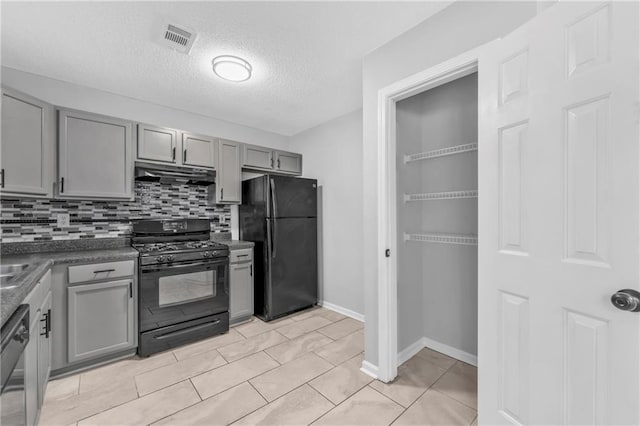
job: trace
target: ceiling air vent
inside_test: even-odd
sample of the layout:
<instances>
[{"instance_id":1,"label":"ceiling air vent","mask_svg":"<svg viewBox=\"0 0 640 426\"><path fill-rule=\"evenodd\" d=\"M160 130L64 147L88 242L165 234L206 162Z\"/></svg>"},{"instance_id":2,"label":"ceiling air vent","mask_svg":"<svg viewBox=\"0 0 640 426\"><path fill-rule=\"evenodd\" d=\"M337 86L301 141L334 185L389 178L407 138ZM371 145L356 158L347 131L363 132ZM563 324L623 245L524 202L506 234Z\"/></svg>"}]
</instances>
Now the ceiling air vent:
<instances>
[{"instance_id":1,"label":"ceiling air vent","mask_svg":"<svg viewBox=\"0 0 640 426\"><path fill-rule=\"evenodd\" d=\"M163 44L173 49L186 54L190 52L197 35L193 32L171 24L166 24L163 36L161 40Z\"/></svg>"}]
</instances>

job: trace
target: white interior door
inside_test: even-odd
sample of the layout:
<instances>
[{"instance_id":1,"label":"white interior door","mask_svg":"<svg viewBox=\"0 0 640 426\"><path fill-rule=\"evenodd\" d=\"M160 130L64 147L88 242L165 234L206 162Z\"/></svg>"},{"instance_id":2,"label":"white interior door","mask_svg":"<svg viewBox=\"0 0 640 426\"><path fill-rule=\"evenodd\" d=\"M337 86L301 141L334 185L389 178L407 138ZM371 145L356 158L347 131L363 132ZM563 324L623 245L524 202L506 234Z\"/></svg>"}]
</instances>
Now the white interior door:
<instances>
[{"instance_id":1,"label":"white interior door","mask_svg":"<svg viewBox=\"0 0 640 426\"><path fill-rule=\"evenodd\" d=\"M640 290L639 267L639 146L638 2L584 3L558 3L506 38L493 44L479 61L479 235L479 423L484 424L640 424L640 312L627 312L614 307L609 298L620 289Z\"/></svg>"}]
</instances>

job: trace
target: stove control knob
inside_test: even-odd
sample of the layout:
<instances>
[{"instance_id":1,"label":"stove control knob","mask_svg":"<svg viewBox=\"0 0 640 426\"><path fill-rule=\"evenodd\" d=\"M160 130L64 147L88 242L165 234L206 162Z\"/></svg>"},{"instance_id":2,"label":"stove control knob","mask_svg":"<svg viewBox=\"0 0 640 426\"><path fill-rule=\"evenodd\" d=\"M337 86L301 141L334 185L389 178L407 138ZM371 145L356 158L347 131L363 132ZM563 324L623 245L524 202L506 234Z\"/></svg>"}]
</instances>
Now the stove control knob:
<instances>
[{"instance_id":1,"label":"stove control knob","mask_svg":"<svg viewBox=\"0 0 640 426\"><path fill-rule=\"evenodd\" d=\"M205 251L204 253L203 251L203 255L206 259L207 258L211 256L211 253L207 251Z\"/></svg>"},{"instance_id":2,"label":"stove control knob","mask_svg":"<svg viewBox=\"0 0 640 426\"><path fill-rule=\"evenodd\" d=\"M167 255L167 261L170 262L174 261L175 257L174 255L170 254L171 255Z\"/></svg>"},{"instance_id":3,"label":"stove control knob","mask_svg":"<svg viewBox=\"0 0 640 426\"><path fill-rule=\"evenodd\" d=\"M157 257L156 256L156 261L159 263L163 263L166 259L165 260L165 256L161 255Z\"/></svg>"}]
</instances>

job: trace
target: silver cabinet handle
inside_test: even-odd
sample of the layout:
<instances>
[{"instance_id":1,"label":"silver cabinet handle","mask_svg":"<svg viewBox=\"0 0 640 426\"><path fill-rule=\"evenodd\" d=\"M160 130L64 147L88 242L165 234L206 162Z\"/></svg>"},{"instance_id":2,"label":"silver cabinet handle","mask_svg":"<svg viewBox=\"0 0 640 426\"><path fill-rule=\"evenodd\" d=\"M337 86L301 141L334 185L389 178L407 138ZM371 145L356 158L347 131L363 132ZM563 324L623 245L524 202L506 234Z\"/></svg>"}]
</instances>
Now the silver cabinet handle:
<instances>
[{"instance_id":1,"label":"silver cabinet handle","mask_svg":"<svg viewBox=\"0 0 640 426\"><path fill-rule=\"evenodd\" d=\"M94 271L93 270L94 274L104 273L115 272L115 269L111 268L113 269L98 270Z\"/></svg>"},{"instance_id":2,"label":"silver cabinet handle","mask_svg":"<svg viewBox=\"0 0 640 426\"><path fill-rule=\"evenodd\" d=\"M617 292L611 297L611 301L614 306L619 309L624 311L635 312L640 312L640 292L632 289L624 289Z\"/></svg>"}]
</instances>

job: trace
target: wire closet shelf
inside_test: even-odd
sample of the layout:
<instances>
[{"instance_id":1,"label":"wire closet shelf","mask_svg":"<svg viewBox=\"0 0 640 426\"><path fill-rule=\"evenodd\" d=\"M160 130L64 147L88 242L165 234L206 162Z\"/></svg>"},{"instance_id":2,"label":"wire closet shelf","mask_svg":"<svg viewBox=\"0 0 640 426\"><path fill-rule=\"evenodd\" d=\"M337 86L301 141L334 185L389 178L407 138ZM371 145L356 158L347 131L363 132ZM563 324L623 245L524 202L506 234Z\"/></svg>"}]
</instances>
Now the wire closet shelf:
<instances>
[{"instance_id":1,"label":"wire closet shelf","mask_svg":"<svg viewBox=\"0 0 640 426\"><path fill-rule=\"evenodd\" d=\"M477 246L478 242L478 237L474 234L455 234L433 233L404 233L404 242L411 241L430 243L436 243L460 245Z\"/></svg>"},{"instance_id":2,"label":"wire closet shelf","mask_svg":"<svg viewBox=\"0 0 640 426\"><path fill-rule=\"evenodd\" d=\"M419 153L409 154L405 154L404 159L405 164L413 162L453 155L468 152L477 151L478 147L478 142L466 144L453 146Z\"/></svg>"},{"instance_id":3,"label":"wire closet shelf","mask_svg":"<svg viewBox=\"0 0 640 426\"><path fill-rule=\"evenodd\" d=\"M474 234L428 233L408 233L404 232L404 242L410 241L430 243L450 244L472 246L477 246L478 242L478 237ZM406 154L404 157L404 164L408 163L454 155L469 152L477 151L478 147L477 142L412 154ZM404 194L404 202L410 202L440 200L461 199L478 198L478 190L462 190L460 191L449 191L424 193Z\"/></svg>"}]
</instances>

